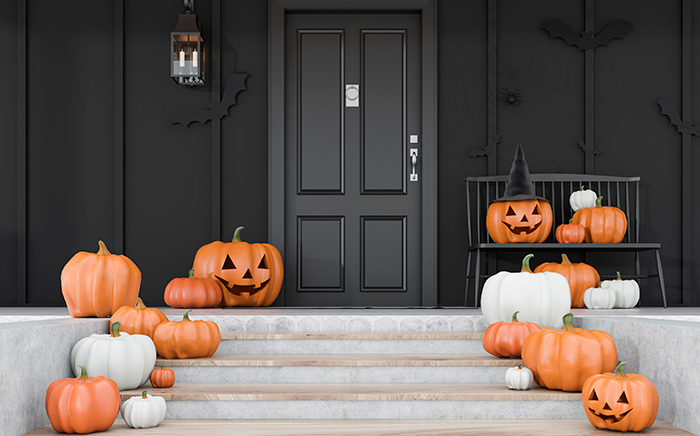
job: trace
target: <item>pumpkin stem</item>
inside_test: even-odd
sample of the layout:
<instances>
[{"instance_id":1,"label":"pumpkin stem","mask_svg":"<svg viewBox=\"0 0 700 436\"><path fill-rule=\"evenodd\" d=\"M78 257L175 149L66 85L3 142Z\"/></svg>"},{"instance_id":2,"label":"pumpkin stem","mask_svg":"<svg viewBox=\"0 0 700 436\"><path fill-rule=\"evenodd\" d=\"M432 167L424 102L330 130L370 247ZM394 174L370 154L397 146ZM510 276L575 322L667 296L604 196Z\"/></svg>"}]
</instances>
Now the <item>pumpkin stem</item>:
<instances>
[{"instance_id":1,"label":"pumpkin stem","mask_svg":"<svg viewBox=\"0 0 700 436\"><path fill-rule=\"evenodd\" d=\"M567 255L563 253L562 254L562 260L561 265L565 266L569 266L572 265L572 264L569 259Z\"/></svg>"},{"instance_id":2,"label":"pumpkin stem","mask_svg":"<svg viewBox=\"0 0 700 436\"><path fill-rule=\"evenodd\" d=\"M569 224L572 224L572 219L570 219L569 222Z\"/></svg>"},{"instance_id":3,"label":"pumpkin stem","mask_svg":"<svg viewBox=\"0 0 700 436\"><path fill-rule=\"evenodd\" d=\"M160 368L160 369L164 369L164 364L162 364Z\"/></svg>"},{"instance_id":4,"label":"pumpkin stem","mask_svg":"<svg viewBox=\"0 0 700 436\"><path fill-rule=\"evenodd\" d=\"M621 276L619 271L617 271L617 276L616 280L619 281L621 281L621 279L622 281Z\"/></svg>"},{"instance_id":5,"label":"pumpkin stem","mask_svg":"<svg viewBox=\"0 0 700 436\"><path fill-rule=\"evenodd\" d=\"M119 331L120 321L115 321L117 322L112 323L110 327L110 336L116 338L120 337L121 335Z\"/></svg>"},{"instance_id":6,"label":"pumpkin stem","mask_svg":"<svg viewBox=\"0 0 700 436\"><path fill-rule=\"evenodd\" d=\"M144 390L142 393L142 399L147 399L147 390Z\"/></svg>"},{"instance_id":7,"label":"pumpkin stem","mask_svg":"<svg viewBox=\"0 0 700 436\"><path fill-rule=\"evenodd\" d=\"M616 374L615 373L615 378L622 379L628 379L628 377L625 373L623 369L627 362L623 362L619 363L615 370Z\"/></svg>"},{"instance_id":8,"label":"pumpkin stem","mask_svg":"<svg viewBox=\"0 0 700 436\"><path fill-rule=\"evenodd\" d=\"M519 363L517 368L521 370L522 370L522 363Z\"/></svg>"},{"instance_id":9,"label":"pumpkin stem","mask_svg":"<svg viewBox=\"0 0 700 436\"><path fill-rule=\"evenodd\" d=\"M239 227L235 230L232 242L242 242L240 235L240 232L245 228L241 226L242 227Z\"/></svg>"},{"instance_id":10,"label":"pumpkin stem","mask_svg":"<svg viewBox=\"0 0 700 436\"><path fill-rule=\"evenodd\" d=\"M190 278L194 278L194 268L191 268L188 273L189 277Z\"/></svg>"},{"instance_id":11,"label":"pumpkin stem","mask_svg":"<svg viewBox=\"0 0 700 436\"><path fill-rule=\"evenodd\" d=\"M574 332L576 331L572 324L572 321L574 314L570 312L570 313L565 314L563 317L563 330L567 332Z\"/></svg>"},{"instance_id":12,"label":"pumpkin stem","mask_svg":"<svg viewBox=\"0 0 700 436\"><path fill-rule=\"evenodd\" d=\"M519 312L520 311L516 311L513 315L512 318L512 322L518 322L517 315Z\"/></svg>"},{"instance_id":13,"label":"pumpkin stem","mask_svg":"<svg viewBox=\"0 0 700 436\"><path fill-rule=\"evenodd\" d=\"M102 240L99 240L98 243L99 249L97 253L95 254L103 256L107 256L111 255L110 251L107 248L105 244Z\"/></svg>"},{"instance_id":14,"label":"pumpkin stem","mask_svg":"<svg viewBox=\"0 0 700 436\"><path fill-rule=\"evenodd\" d=\"M585 185L582 185L580 189L582 191L586 190L585 189Z\"/></svg>"},{"instance_id":15,"label":"pumpkin stem","mask_svg":"<svg viewBox=\"0 0 700 436\"><path fill-rule=\"evenodd\" d=\"M192 309L190 309L186 311L183 316L183 321L192 321L190 320L188 315L191 310Z\"/></svg>"},{"instance_id":16,"label":"pumpkin stem","mask_svg":"<svg viewBox=\"0 0 700 436\"><path fill-rule=\"evenodd\" d=\"M596 207L602 207L602 202L603 196L599 196L598 198L597 196L596 203Z\"/></svg>"},{"instance_id":17,"label":"pumpkin stem","mask_svg":"<svg viewBox=\"0 0 700 436\"><path fill-rule=\"evenodd\" d=\"M147 308L140 297L137 297L137 304L136 308L139 310L143 310L147 309Z\"/></svg>"},{"instance_id":18,"label":"pumpkin stem","mask_svg":"<svg viewBox=\"0 0 700 436\"><path fill-rule=\"evenodd\" d=\"M88 376L86 368L82 365L78 365L78 366L81 370L80 381L83 382L88 380Z\"/></svg>"},{"instance_id":19,"label":"pumpkin stem","mask_svg":"<svg viewBox=\"0 0 700 436\"><path fill-rule=\"evenodd\" d=\"M533 273L530 267L529 263L530 259L534 257L534 254L529 254L524 257L522 264L521 272L524 272Z\"/></svg>"}]
</instances>

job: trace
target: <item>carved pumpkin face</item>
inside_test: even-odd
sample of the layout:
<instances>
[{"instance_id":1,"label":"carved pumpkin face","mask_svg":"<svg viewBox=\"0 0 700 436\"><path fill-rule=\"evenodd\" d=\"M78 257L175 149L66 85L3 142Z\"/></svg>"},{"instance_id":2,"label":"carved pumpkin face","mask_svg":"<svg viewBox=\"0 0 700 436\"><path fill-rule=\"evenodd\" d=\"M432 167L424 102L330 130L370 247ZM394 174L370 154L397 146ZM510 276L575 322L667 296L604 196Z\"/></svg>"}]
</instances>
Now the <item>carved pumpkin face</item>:
<instances>
[{"instance_id":1,"label":"carved pumpkin face","mask_svg":"<svg viewBox=\"0 0 700 436\"><path fill-rule=\"evenodd\" d=\"M495 243L536 243L543 242L550 233L552 224L552 213L550 203L537 199L527 199L529 200L505 201L498 201L491 204L488 209L486 223L488 232Z\"/></svg>"},{"instance_id":2,"label":"carved pumpkin face","mask_svg":"<svg viewBox=\"0 0 700 436\"><path fill-rule=\"evenodd\" d=\"M239 252L235 254L236 262L233 261L230 254L226 254L224 261L218 274L213 275L224 287L228 292L239 296L244 292L253 295L261 290L267 285L270 280L270 271L268 267L268 262L265 251L258 247L248 244L250 249L243 253Z\"/></svg>"},{"instance_id":3,"label":"carved pumpkin face","mask_svg":"<svg viewBox=\"0 0 700 436\"><path fill-rule=\"evenodd\" d=\"M608 390L601 393L602 400L599 396L594 387L589 397L588 404L588 410L597 417L609 424L614 424L619 422L626 418L633 408L630 404L625 391L617 392L612 392Z\"/></svg>"}]
</instances>

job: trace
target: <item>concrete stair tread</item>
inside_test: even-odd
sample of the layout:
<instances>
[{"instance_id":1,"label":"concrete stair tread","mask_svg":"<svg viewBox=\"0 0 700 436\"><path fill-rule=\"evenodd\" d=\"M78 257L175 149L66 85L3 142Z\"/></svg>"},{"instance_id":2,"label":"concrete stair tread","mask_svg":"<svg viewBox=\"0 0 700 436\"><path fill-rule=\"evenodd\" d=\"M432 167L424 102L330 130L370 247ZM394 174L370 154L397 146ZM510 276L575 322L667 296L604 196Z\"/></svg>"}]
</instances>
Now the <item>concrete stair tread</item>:
<instances>
[{"instance_id":1,"label":"concrete stair tread","mask_svg":"<svg viewBox=\"0 0 700 436\"><path fill-rule=\"evenodd\" d=\"M611 431L596 429L586 419L533 419L529 420L517 419L485 420L480 419L468 420L395 420L391 419L359 420L165 420L159 426L145 429L133 429L126 426L123 420L119 419L105 434L112 436L133 436L136 432L140 436L190 436L194 434L204 434L210 436L289 436L429 436L481 435L486 436L584 436L611 435ZM657 420L652 427L644 431L644 435L691 436L693 434ZM28 436L40 436L57 434L49 424L24 435Z\"/></svg>"},{"instance_id":2,"label":"concrete stair tread","mask_svg":"<svg viewBox=\"0 0 700 436\"><path fill-rule=\"evenodd\" d=\"M530 390L523 391L511 390L503 383L176 383L172 388L152 388L148 390L151 395L161 396L167 401L581 401L581 394L577 392L552 391L536 386ZM121 391L122 400L142 394L143 388Z\"/></svg>"},{"instance_id":3,"label":"concrete stair tread","mask_svg":"<svg viewBox=\"0 0 700 436\"><path fill-rule=\"evenodd\" d=\"M519 359L502 359L485 353L481 354L432 354L428 355L408 354L218 354L205 358L183 359L170 359L158 358L155 366L180 367L216 367L239 366L269 367L282 366L314 366L325 367L332 366L355 367L487 367L505 367L516 366L523 361Z\"/></svg>"},{"instance_id":4,"label":"concrete stair tread","mask_svg":"<svg viewBox=\"0 0 700 436\"><path fill-rule=\"evenodd\" d=\"M424 331L221 331L221 340L479 340L483 339L484 331L434 331L430 332Z\"/></svg>"}]
</instances>

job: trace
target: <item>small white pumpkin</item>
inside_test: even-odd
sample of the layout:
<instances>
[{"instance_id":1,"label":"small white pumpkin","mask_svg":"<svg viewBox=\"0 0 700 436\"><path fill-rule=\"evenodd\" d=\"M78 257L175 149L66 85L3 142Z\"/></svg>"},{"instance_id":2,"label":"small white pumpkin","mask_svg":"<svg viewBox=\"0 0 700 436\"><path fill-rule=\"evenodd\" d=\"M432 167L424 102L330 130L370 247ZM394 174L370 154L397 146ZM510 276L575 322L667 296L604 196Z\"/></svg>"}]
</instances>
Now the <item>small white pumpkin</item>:
<instances>
[{"instance_id":1,"label":"small white pumpkin","mask_svg":"<svg viewBox=\"0 0 700 436\"><path fill-rule=\"evenodd\" d=\"M521 272L513 273L502 271L488 278L484 284L481 299L481 311L489 325L499 321L511 321L513 313L519 310L518 319L535 323L542 327L563 328L562 316L570 311L571 303L571 296L568 281L563 275L552 272L533 273L529 265L529 261L534 255L528 254L523 260Z\"/></svg>"},{"instance_id":2,"label":"small white pumpkin","mask_svg":"<svg viewBox=\"0 0 700 436\"><path fill-rule=\"evenodd\" d=\"M71 353L71 367L76 376L80 374L79 365L83 365L91 376L103 376L116 382L119 390L134 389L144 384L148 379L155 365L156 355L155 345L150 337L138 334L130 335L124 332L119 332L120 322L114 322L110 329L111 334L95 334L82 339L73 346Z\"/></svg>"},{"instance_id":3,"label":"small white pumpkin","mask_svg":"<svg viewBox=\"0 0 700 436\"><path fill-rule=\"evenodd\" d=\"M598 283L597 287L589 288L584 292L584 297L583 297L585 306L589 309L611 309L615 307L616 299L616 292L611 289L601 287L601 283Z\"/></svg>"},{"instance_id":4,"label":"small white pumpkin","mask_svg":"<svg viewBox=\"0 0 700 436\"><path fill-rule=\"evenodd\" d=\"M635 280L622 280L619 270L617 273L617 279L613 280L606 280L601 282L601 287L612 289L616 295L615 308L631 308L635 307L639 300L640 296L640 291L639 286Z\"/></svg>"},{"instance_id":5,"label":"small white pumpkin","mask_svg":"<svg viewBox=\"0 0 700 436\"><path fill-rule=\"evenodd\" d=\"M534 383L534 379L532 371L524 366L523 368L522 363L515 367L509 368L506 372L505 379L507 387L514 390L527 390L531 389Z\"/></svg>"},{"instance_id":6,"label":"small white pumpkin","mask_svg":"<svg viewBox=\"0 0 700 436\"><path fill-rule=\"evenodd\" d=\"M164 419L167 407L164 398L159 396L152 396L147 394L147 390L144 390L141 396L134 396L123 402L121 409L121 415L127 425L132 428L148 428L158 426Z\"/></svg>"},{"instance_id":7,"label":"small white pumpkin","mask_svg":"<svg viewBox=\"0 0 700 436\"><path fill-rule=\"evenodd\" d=\"M581 190L572 192L569 199L570 205L573 210L576 211L584 208L595 207L596 205L597 194L593 191L589 189L585 191L585 186L581 186Z\"/></svg>"}]
</instances>

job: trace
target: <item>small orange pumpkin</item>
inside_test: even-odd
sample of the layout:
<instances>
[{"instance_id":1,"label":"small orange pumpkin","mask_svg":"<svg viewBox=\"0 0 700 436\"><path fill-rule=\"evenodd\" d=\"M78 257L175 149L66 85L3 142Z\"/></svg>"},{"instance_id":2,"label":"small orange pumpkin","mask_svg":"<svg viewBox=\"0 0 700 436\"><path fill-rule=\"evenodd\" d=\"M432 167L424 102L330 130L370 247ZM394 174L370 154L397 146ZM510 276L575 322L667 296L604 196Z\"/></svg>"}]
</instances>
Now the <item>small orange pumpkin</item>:
<instances>
[{"instance_id":1,"label":"small orange pumpkin","mask_svg":"<svg viewBox=\"0 0 700 436\"><path fill-rule=\"evenodd\" d=\"M201 247L196 253L193 266L195 277L203 277L217 280L222 291L223 299L221 305L226 306L249 306L258 307L271 305L279 294L284 276L282 259L278 250L270 244L256 243L250 244L241 240L240 234L244 227L237 227L231 243L216 241Z\"/></svg>"},{"instance_id":2,"label":"small orange pumpkin","mask_svg":"<svg viewBox=\"0 0 700 436\"><path fill-rule=\"evenodd\" d=\"M568 224L562 224L557 227L555 233L555 237L558 242L563 244L572 243L583 243L585 239L585 227L579 224L573 224L571 219Z\"/></svg>"},{"instance_id":3,"label":"small orange pumpkin","mask_svg":"<svg viewBox=\"0 0 700 436\"><path fill-rule=\"evenodd\" d=\"M194 277L194 269L189 269L189 277L185 278L175 278L171 280L165 288L164 297L165 303L171 307L180 308L199 308L216 307L222 300L222 292L216 280L202 277Z\"/></svg>"},{"instance_id":4,"label":"small orange pumpkin","mask_svg":"<svg viewBox=\"0 0 700 436\"><path fill-rule=\"evenodd\" d=\"M566 254L562 254L562 263L550 262L544 263L538 266L534 271L536 273L548 271L558 273L564 276L568 280L571 296L571 307L585 307L583 297L586 290L597 285L600 281L600 276L595 268L585 263L571 263Z\"/></svg>"},{"instance_id":5,"label":"small orange pumpkin","mask_svg":"<svg viewBox=\"0 0 700 436\"><path fill-rule=\"evenodd\" d=\"M534 199L502 201L495 201L489 207L487 212L486 225L488 233L495 243L540 243L546 240L551 230L553 220L551 206L546 200Z\"/></svg>"},{"instance_id":6,"label":"small orange pumpkin","mask_svg":"<svg viewBox=\"0 0 700 436\"><path fill-rule=\"evenodd\" d=\"M585 243L619 243L623 240L627 230L627 219L625 214L620 208L609 206L602 206L602 201L603 197L599 196L596 200L596 207L580 209L573 214L572 223L584 225L585 229Z\"/></svg>"},{"instance_id":7,"label":"small orange pumpkin","mask_svg":"<svg viewBox=\"0 0 700 436\"><path fill-rule=\"evenodd\" d=\"M652 426L657 415L659 403L658 394L654 384L645 376L634 374L625 374L623 369L627 362L621 362L613 373L595 375L586 380L582 390L582 401L587 416L591 424L597 428L626 432L631 431L639 432Z\"/></svg>"},{"instance_id":8,"label":"small orange pumpkin","mask_svg":"<svg viewBox=\"0 0 700 436\"><path fill-rule=\"evenodd\" d=\"M120 393L116 383L112 380L102 376L88 377L86 369L83 365L79 365L82 374L78 377L58 380L51 383L46 391L45 406L50 422L54 430L61 433L74 433L83 434L106 431L113 425L120 410L121 402Z\"/></svg>"},{"instance_id":9,"label":"small orange pumpkin","mask_svg":"<svg viewBox=\"0 0 700 436\"><path fill-rule=\"evenodd\" d=\"M159 324L168 320L165 314L157 308L147 308L139 296L137 299L137 306L133 307L123 306L116 311L110 319L110 326L117 321L121 322L119 330L130 334L140 334L149 336L152 340L155 329Z\"/></svg>"},{"instance_id":10,"label":"small orange pumpkin","mask_svg":"<svg viewBox=\"0 0 700 436\"><path fill-rule=\"evenodd\" d=\"M527 336L523 344L522 355L523 364L532 371L536 383L545 388L574 392L580 392L586 380L594 375L612 371L617 363L617 349L613 339L607 332L596 330L586 330L573 327L572 322L573 314L569 313L563 316L563 330L546 328L534 332Z\"/></svg>"},{"instance_id":11,"label":"small orange pumpkin","mask_svg":"<svg viewBox=\"0 0 700 436\"><path fill-rule=\"evenodd\" d=\"M139 291L141 279L141 273L139 269L128 257L121 255L114 255L110 253L103 241L98 241L99 249L98 253L79 252L72 257L64 267L61 274L61 289L71 317L109 317L122 306L133 307L136 303Z\"/></svg>"},{"instance_id":12,"label":"small orange pumpkin","mask_svg":"<svg viewBox=\"0 0 700 436\"><path fill-rule=\"evenodd\" d=\"M168 321L160 324L155 330L153 340L158 354L167 359L176 359L209 357L213 355L218 348L221 339L219 327L215 322L198 320L193 321L189 319L188 313L192 310L187 310L184 315L182 321Z\"/></svg>"},{"instance_id":13,"label":"small orange pumpkin","mask_svg":"<svg viewBox=\"0 0 700 436\"><path fill-rule=\"evenodd\" d=\"M151 384L154 388L168 388L173 386L175 382L175 373L173 369L169 368L164 368L164 364L159 368L155 368L152 372L150 376L150 380Z\"/></svg>"},{"instance_id":14,"label":"small orange pumpkin","mask_svg":"<svg viewBox=\"0 0 700 436\"><path fill-rule=\"evenodd\" d=\"M490 325L485 332L482 341L482 345L485 351L499 358L512 357L520 357L521 355L523 342L528 335L534 331L541 329L538 324L531 322L519 322L517 318L518 310L513 315L511 322L500 321Z\"/></svg>"}]
</instances>

